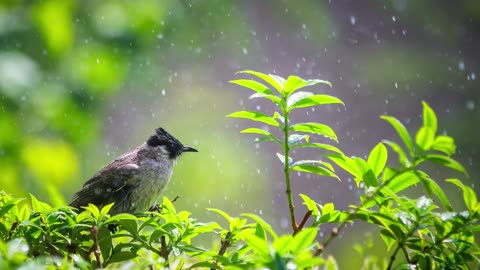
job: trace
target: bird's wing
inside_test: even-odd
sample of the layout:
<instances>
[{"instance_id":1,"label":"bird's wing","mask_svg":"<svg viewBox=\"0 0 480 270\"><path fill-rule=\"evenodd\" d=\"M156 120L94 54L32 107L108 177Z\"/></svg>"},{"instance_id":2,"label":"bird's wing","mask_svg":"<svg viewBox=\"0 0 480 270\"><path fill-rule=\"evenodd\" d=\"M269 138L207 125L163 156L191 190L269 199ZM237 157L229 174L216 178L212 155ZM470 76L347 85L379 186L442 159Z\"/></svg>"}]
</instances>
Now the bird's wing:
<instances>
[{"instance_id":1,"label":"bird's wing","mask_svg":"<svg viewBox=\"0 0 480 270\"><path fill-rule=\"evenodd\" d=\"M138 170L138 166L132 163L122 164L117 164L115 161L110 164L101 170L92 178L84 184L83 188L74 195L72 202L68 205L78 208L82 206L87 206L90 202L100 208L112 202L118 202L118 200L127 196L137 183L134 180Z\"/></svg>"}]
</instances>

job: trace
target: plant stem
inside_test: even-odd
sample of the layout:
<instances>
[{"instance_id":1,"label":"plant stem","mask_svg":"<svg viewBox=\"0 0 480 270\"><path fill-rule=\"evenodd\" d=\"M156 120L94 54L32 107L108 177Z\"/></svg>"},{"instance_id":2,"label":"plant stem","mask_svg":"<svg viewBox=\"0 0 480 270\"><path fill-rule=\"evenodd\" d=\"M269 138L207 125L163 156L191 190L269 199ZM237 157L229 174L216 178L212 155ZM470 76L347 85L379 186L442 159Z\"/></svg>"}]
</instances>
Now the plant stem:
<instances>
[{"instance_id":1,"label":"plant stem","mask_svg":"<svg viewBox=\"0 0 480 270\"><path fill-rule=\"evenodd\" d=\"M294 207L291 189L290 179L290 175L289 152L290 151L288 139L289 137L289 130L288 111L286 107L284 110L284 125L283 129L284 135L284 169L286 184L286 193L288 201L292 229L294 233L297 231L297 225L295 219Z\"/></svg>"}]
</instances>

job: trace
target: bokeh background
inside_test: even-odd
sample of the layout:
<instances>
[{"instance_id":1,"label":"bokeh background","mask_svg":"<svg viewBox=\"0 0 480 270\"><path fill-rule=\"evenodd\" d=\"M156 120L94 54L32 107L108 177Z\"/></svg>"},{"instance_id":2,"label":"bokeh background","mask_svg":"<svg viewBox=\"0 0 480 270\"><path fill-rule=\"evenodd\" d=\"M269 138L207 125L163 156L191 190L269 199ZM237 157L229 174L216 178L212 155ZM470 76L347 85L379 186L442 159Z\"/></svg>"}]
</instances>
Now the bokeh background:
<instances>
[{"instance_id":1,"label":"bokeh background","mask_svg":"<svg viewBox=\"0 0 480 270\"><path fill-rule=\"evenodd\" d=\"M459 177L478 191L480 111L480 2L475 0L455 1L424 0L354 1L323 0L245 1L216 0L210 1L142 0L138 1L52 0L31 1L1 0L0 5L0 188L18 197L26 197L29 192L46 201L58 192L66 199L50 202L57 205L67 202L84 181L118 155L144 142L157 126L162 126L186 144L194 145L201 152L183 155L177 166L172 181L164 194L169 197L179 196L176 207L206 221L216 215L206 211L206 207L217 207L234 215L251 211L262 216L279 231L288 232L288 217L281 166L275 155L276 146L267 144L255 145L253 136L238 134L250 122L224 117L232 111L256 108L273 114L271 103L248 99L249 91L227 82L240 77L235 71L248 69L285 76L292 74L305 78L325 79L333 83L332 89L321 86L310 90L339 96L347 106L326 106L320 109L300 111L293 115L295 121L315 121L330 124L339 136L339 147L348 155L364 156L383 138L398 140L390 126L378 117L383 114L396 115L412 132L421 124L421 100L428 102L438 114L440 131L454 137L458 145L456 158L464 164L472 177L467 178L449 171L429 170L441 182L448 177ZM321 203L333 201L340 210L358 201L359 190L345 174L341 183L325 177L293 174L293 192L307 194ZM375 233L359 223L346 229L331 250L344 268L360 264L361 258L351 246L355 243L372 247L371 253L384 256L383 244L367 239ZM462 207L460 192L443 184L456 205ZM318 158L320 152L294 152L296 159L307 156ZM299 198L295 196L299 216L304 213Z\"/></svg>"}]
</instances>

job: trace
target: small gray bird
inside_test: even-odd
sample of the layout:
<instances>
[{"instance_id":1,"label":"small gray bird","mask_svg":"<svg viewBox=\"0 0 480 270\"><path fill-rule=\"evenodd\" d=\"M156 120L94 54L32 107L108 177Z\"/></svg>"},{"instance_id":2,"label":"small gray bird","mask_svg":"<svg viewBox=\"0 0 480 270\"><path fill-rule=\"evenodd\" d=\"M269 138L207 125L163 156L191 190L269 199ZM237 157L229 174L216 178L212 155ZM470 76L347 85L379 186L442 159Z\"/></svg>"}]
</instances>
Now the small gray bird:
<instances>
[{"instance_id":1,"label":"small gray bird","mask_svg":"<svg viewBox=\"0 0 480 270\"><path fill-rule=\"evenodd\" d=\"M98 172L88 181L84 185L82 189L75 194L70 205L77 208L82 206L86 206L90 203L95 205L100 208L113 202L116 204L111 208L110 214L143 212L156 204L156 201L162 191L170 180L176 160L183 152L198 152L195 148L184 145L162 128L157 128L154 133L145 143L126 153L116 159Z\"/></svg>"}]
</instances>

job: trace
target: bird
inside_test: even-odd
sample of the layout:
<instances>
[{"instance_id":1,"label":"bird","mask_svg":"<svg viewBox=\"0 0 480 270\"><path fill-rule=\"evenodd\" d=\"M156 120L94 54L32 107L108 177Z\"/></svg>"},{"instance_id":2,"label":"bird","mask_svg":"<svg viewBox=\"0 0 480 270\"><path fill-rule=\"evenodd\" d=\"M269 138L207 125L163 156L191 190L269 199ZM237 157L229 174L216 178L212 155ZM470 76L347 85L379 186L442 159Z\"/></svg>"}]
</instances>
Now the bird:
<instances>
[{"instance_id":1,"label":"bird","mask_svg":"<svg viewBox=\"0 0 480 270\"><path fill-rule=\"evenodd\" d=\"M92 178L87 181L79 191L75 193L69 206L79 209L90 204L96 205L99 209L111 203L114 203L109 213L113 215L121 213L127 213L134 214L144 212L156 206L156 201L168 183L172 175L174 166L178 158L185 152L198 152L198 150L190 146L184 145L164 129L160 127L155 129L155 133L148 138L145 143L122 155L96 173Z\"/></svg>"}]
</instances>

